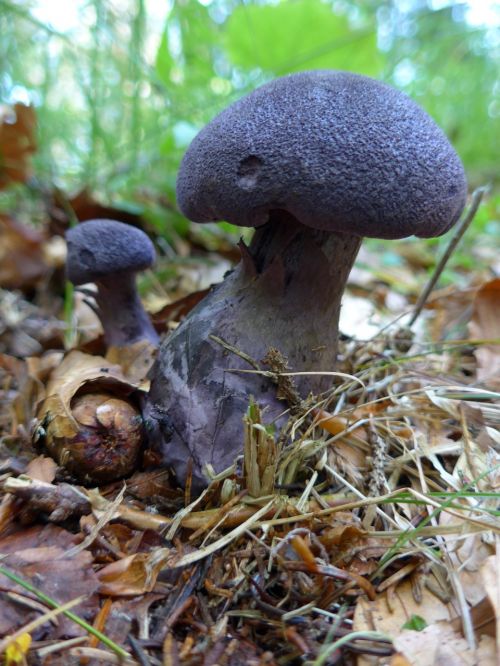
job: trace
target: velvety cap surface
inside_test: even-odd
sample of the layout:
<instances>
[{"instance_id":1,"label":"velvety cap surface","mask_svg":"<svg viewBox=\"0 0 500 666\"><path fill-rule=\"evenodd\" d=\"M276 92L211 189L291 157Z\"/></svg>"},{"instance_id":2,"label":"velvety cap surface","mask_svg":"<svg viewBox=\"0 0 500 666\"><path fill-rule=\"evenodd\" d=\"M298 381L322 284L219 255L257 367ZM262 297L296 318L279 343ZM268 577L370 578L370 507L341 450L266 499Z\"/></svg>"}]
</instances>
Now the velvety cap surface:
<instances>
[{"instance_id":1,"label":"velvety cap surface","mask_svg":"<svg viewBox=\"0 0 500 666\"><path fill-rule=\"evenodd\" d=\"M425 111L404 94L389 86L360 75L334 71L313 71L295 74L272 81L227 108L202 130L193 141L182 162L177 181L177 195L179 208L189 219L199 222L223 220L242 226L259 226L267 221L270 209L285 209L304 224L319 229L350 232L358 235L382 238L398 238L414 235L425 237L437 236L448 230L458 218L465 203L467 184L462 164L446 136Z\"/></svg>"},{"instance_id":2,"label":"velvety cap surface","mask_svg":"<svg viewBox=\"0 0 500 666\"><path fill-rule=\"evenodd\" d=\"M66 237L68 249L67 264L67 278L76 285L91 282L114 273L126 271L134 272L142 270L152 265L155 259L155 252L152 242L144 232L132 226L113 220L97 219L82 223L68 230Z\"/></svg>"}]
</instances>

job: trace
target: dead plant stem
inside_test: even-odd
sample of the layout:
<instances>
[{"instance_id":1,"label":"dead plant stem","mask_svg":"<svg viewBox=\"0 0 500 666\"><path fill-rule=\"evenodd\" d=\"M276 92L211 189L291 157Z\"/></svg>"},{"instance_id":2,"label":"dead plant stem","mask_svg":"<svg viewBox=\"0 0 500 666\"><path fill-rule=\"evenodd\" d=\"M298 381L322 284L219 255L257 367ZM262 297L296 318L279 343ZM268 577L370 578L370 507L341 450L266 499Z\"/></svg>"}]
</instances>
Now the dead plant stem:
<instances>
[{"instance_id":1,"label":"dead plant stem","mask_svg":"<svg viewBox=\"0 0 500 666\"><path fill-rule=\"evenodd\" d=\"M435 268L433 274L427 284L416 303L412 316L407 326L411 328L420 315L430 294L434 288L446 265L458 244L472 222L475 216L487 188L483 186L475 190L472 195L470 207L455 231L444 253Z\"/></svg>"}]
</instances>

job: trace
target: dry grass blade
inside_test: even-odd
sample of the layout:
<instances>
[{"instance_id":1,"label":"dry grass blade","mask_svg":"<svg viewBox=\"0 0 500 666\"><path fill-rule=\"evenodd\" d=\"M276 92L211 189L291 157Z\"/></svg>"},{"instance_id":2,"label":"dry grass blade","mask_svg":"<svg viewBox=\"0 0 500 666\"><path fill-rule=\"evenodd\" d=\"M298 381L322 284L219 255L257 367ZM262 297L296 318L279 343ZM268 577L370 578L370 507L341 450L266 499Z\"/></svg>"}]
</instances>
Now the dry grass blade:
<instances>
[{"instance_id":1,"label":"dry grass blade","mask_svg":"<svg viewBox=\"0 0 500 666\"><path fill-rule=\"evenodd\" d=\"M62 641L58 641L53 644L44 647L38 648L36 650L37 655L42 659L51 654L58 653L62 653L72 647L74 647L86 642L88 640L86 636L81 636L75 638Z\"/></svg>"},{"instance_id":2,"label":"dry grass blade","mask_svg":"<svg viewBox=\"0 0 500 666\"><path fill-rule=\"evenodd\" d=\"M188 505L179 511L176 515L171 522L171 526L166 535L167 540L171 540L174 538L175 534L185 518L187 516L192 512L195 507L202 503L204 498L209 492L209 488L207 488L194 500Z\"/></svg>"},{"instance_id":3,"label":"dry grass blade","mask_svg":"<svg viewBox=\"0 0 500 666\"><path fill-rule=\"evenodd\" d=\"M274 491L274 485L276 473L278 454L277 446L272 433L263 425L260 410L257 404L251 398L250 405L244 418L244 466L246 486L250 495L255 498L271 495Z\"/></svg>"},{"instance_id":4,"label":"dry grass blade","mask_svg":"<svg viewBox=\"0 0 500 666\"><path fill-rule=\"evenodd\" d=\"M65 557L73 557L77 554L91 545L97 537L105 525L115 516L116 512L121 504L125 493L126 487L124 484L121 490L113 501L109 505L99 519L97 523L83 541L66 553Z\"/></svg>"},{"instance_id":5,"label":"dry grass blade","mask_svg":"<svg viewBox=\"0 0 500 666\"><path fill-rule=\"evenodd\" d=\"M326 646L319 655L313 662L310 662L310 666L321 666L327 662L331 654L341 647L345 644L356 640L379 641L386 643L393 641L390 637L375 631L368 631L364 632L353 632L344 636L331 644Z\"/></svg>"},{"instance_id":6,"label":"dry grass blade","mask_svg":"<svg viewBox=\"0 0 500 666\"><path fill-rule=\"evenodd\" d=\"M225 547L244 534L249 529L258 524L259 519L270 510L274 503L274 499L272 499L255 513L248 519L236 528L216 541L193 552L185 555L175 562L175 567L187 566L207 557L212 554Z\"/></svg>"},{"instance_id":7,"label":"dry grass blade","mask_svg":"<svg viewBox=\"0 0 500 666\"><path fill-rule=\"evenodd\" d=\"M76 647L69 650L69 654L74 657L81 660L84 659L95 659L99 663L106 664L104 663L114 664L121 666L139 666L139 662L129 657L125 658L122 658L110 652L101 649L85 647Z\"/></svg>"}]
</instances>

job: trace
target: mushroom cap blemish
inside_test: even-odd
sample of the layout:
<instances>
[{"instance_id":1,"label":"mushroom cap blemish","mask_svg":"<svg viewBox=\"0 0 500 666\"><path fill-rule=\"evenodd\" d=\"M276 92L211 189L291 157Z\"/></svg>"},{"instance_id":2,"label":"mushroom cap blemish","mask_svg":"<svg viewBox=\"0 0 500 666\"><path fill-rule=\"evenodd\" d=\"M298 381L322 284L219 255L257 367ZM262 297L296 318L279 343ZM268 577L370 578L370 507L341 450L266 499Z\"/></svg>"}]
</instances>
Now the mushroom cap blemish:
<instances>
[{"instance_id":1,"label":"mushroom cap blemish","mask_svg":"<svg viewBox=\"0 0 500 666\"><path fill-rule=\"evenodd\" d=\"M266 223L272 210L285 210L303 224L313 228L378 238L431 237L443 234L456 222L465 204L467 185L461 161L443 132L426 112L402 92L370 78L346 72L320 70L289 75L264 85L225 109L197 135L185 155L178 175L177 196L180 209L191 220L201 222L224 220L242 226L259 226Z\"/></svg>"}]
</instances>

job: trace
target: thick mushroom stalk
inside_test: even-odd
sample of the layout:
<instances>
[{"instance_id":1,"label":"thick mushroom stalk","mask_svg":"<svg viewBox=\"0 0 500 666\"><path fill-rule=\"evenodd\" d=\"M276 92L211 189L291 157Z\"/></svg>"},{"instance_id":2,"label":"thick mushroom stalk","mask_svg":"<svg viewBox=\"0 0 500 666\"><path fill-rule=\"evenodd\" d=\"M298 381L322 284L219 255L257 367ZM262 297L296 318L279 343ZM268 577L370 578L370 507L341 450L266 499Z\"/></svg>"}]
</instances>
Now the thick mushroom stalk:
<instances>
[{"instance_id":1,"label":"thick mushroom stalk","mask_svg":"<svg viewBox=\"0 0 500 666\"><path fill-rule=\"evenodd\" d=\"M188 467L192 469L194 490L199 491L208 481L203 469L209 463L217 472L229 467L242 446L242 419L252 395L265 409L266 423L278 419L288 406L276 398L276 388L268 377L243 371L256 370L244 357L249 357L260 365L271 347L277 348L288 358L294 371L317 372L335 369L340 305L346 281L360 245L361 238L353 235L310 230L288 219L286 227L278 211L274 219L257 231L249 247L243 247L243 260L190 314L160 349L146 408L145 419L153 441L162 448L167 464L173 468L180 482L185 481ZM295 384L303 396L326 389L331 381L325 376L312 374L295 377Z\"/></svg>"},{"instance_id":2,"label":"thick mushroom stalk","mask_svg":"<svg viewBox=\"0 0 500 666\"><path fill-rule=\"evenodd\" d=\"M240 372L251 369L245 354L259 363L272 346L287 357L291 371L318 372L334 369L341 297L362 236L400 238L414 234L421 237L437 236L448 230L458 218L466 200L466 183L462 164L446 138L429 116L405 95L372 79L342 72L316 71L288 76L265 85L220 113L194 140L184 158L177 180L178 204L187 217L200 223L220 219L257 229L249 248L242 246L242 262L190 314L160 348L147 407L147 420L152 437L181 482L185 481L189 458L193 461L193 482L198 489L207 483L203 467L209 462L217 472L230 465L242 448L242 418L251 396L267 410L267 419L277 419L286 406L277 400L275 388L265 376ZM321 375L298 376L297 384L302 396L325 389L328 383Z\"/></svg>"},{"instance_id":3,"label":"thick mushroom stalk","mask_svg":"<svg viewBox=\"0 0 500 666\"><path fill-rule=\"evenodd\" d=\"M143 340L148 341L154 345L158 344L158 336L141 302L136 286L136 273L149 267L154 263L155 255L154 248L149 238L139 229L117 221L100 219L88 221L70 229L66 235L68 247L67 270L68 279L76 286L90 282L96 283L97 290L94 296L97 312L102 324L107 345L121 347Z\"/></svg>"}]
</instances>

